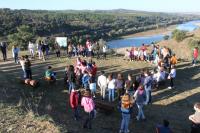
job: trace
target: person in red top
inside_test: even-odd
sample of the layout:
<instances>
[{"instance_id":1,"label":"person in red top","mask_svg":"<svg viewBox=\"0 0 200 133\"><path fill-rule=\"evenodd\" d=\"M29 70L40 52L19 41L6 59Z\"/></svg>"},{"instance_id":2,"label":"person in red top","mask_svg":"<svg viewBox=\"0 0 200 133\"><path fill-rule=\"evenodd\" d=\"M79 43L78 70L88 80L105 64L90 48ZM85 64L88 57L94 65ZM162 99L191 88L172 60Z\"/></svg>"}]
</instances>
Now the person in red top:
<instances>
[{"instance_id":1,"label":"person in red top","mask_svg":"<svg viewBox=\"0 0 200 133\"><path fill-rule=\"evenodd\" d=\"M70 105L74 112L74 119L77 120L78 120L79 116L78 110L79 100L79 95L80 97L78 90L72 89L72 92L70 94Z\"/></svg>"},{"instance_id":2,"label":"person in red top","mask_svg":"<svg viewBox=\"0 0 200 133\"><path fill-rule=\"evenodd\" d=\"M96 76L97 71L97 67L95 62L92 62L92 69L91 74L94 76Z\"/></svg>"},{"instance_id":3,"label":"person in red top","mask_svg":"<svg viewBox=\"0 0 200 133\"><path fill-rule=\"evenodd\" d=\"M195 66L197 61L198 55L198 48L196 46L193 51L193 61L192 62L193 66Z\"/></svg>"},{"instance_id":4,"label":"person in red top","mask_svg":"<svg viewBox=\"0 0 200 133\"><path fill-rule=\"evenodd\" d=\"M146 46L143 44L142 44L141 48L140 48L143 52L147 50Z\"/></svg>"}]
</instances>

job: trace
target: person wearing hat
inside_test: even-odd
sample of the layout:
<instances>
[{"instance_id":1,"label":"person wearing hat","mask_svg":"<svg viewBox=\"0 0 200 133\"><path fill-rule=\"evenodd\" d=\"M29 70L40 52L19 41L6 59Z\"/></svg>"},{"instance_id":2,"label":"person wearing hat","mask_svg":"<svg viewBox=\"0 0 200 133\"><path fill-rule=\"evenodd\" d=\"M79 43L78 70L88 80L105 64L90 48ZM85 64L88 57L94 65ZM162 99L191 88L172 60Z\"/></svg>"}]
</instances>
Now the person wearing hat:
<instances>
[{"instance_id":1,"label":"person wearing hat","mask_svg":"<svg viewBox=\"0 0 200 133\"><path fill-rule=\"evenodd\" d=\"M189 120L192 121L191 132L192 133L200 133L200 103L196 103L194 106L195 113L194 114L189 116Z\"/></svg>"},{"instance_id":2,"label":"person wearing hat","mask_svg":"<svg viewBox=\"0 0 200 133\"><path fill-rule=\"evenodd\" d=\"M81 106L85 107L84 108L85 114L86 115L85 120L83 126L83 128L86 128L91 129L92 127L92 119L94 118L95 112L95 105L91 95L91 91L90 89L86 89L82 98L81 102Z\"/></svg>"}]
</instances>

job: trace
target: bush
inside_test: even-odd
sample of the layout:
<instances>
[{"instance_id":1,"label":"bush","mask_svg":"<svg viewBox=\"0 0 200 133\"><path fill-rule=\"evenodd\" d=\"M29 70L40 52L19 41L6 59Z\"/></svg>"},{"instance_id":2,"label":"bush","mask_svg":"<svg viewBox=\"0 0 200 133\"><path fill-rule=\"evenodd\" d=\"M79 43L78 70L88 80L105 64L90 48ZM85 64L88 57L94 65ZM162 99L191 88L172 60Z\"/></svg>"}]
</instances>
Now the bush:
<instances>
[{"instance_id":1,"label":"bush","mask_svg":"<svg viewBox=\"0 0 200 133\"><path fill-rule=\"evenodd\" d=\"M177 29L173 31L172 34L172 38L176 40L178 42L179 42L185 39L186 37L186 31L178 30Z\"/></svg>"},{"instance_id":2,"label":"bush","mask_svg":"<svg viewBox=\"0 0 200 133\"><path fill-rule=\"evenodd\" d=\"M164 40L168 40L170 36L169 35L165 35L163 38Z\"/></svg>"}]
</instances>

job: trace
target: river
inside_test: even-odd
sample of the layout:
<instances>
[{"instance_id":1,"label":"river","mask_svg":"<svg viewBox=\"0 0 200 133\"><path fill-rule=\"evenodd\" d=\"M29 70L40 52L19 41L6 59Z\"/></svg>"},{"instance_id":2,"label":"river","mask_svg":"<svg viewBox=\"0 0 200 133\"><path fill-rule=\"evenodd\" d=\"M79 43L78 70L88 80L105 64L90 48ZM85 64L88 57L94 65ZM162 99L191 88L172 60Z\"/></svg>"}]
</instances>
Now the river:
<instances>
[{"instance_id":1,"label":"river","mask_svg":"<svg viewBox=\"0 0 200 133\"><path fill-rule=\"evenodd\" d=\"M109 48L113 49L118 48L129 47L136 46L140 46L144 43L145 44L151 44L153 42L158 42L163 40L165 35L163 34L159 34L157 35L146 36L136 37L132 37L123 39L115 40L107 42L107 43L109 47ZM200 20L196 21L192 21L177 25L176 29L188 31L190 32L195 30L199 28L199 26L195 24L198 23L200 23ZM170 32L169 36L171 34Z\"/></svg>"}]
</instances>

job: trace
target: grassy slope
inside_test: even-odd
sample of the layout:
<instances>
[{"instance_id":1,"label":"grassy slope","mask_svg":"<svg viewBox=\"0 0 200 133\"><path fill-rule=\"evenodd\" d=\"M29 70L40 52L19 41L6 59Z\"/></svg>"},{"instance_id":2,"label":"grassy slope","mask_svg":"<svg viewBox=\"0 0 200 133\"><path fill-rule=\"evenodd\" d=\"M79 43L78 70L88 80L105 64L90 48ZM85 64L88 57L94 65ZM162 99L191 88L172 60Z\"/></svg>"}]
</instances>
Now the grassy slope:
<instances>
[{"instance_id":1,"label":"grassy slope","mask_svg":"<svg viewBox=\"0 0 200 133\"><path fill-rule=\"evenodd\" d=\"M73 64L74 60L64 58L60 60L54 58L45 62L33 61L33 66L32 66L34 78L37 79L41 78L47 65L52 65L57 73L58 81L56 85L49 86L42 80L40 87L34 90L31 88L20 84L17 79L18 79L21 72L20 66L14 65L11 61L6 63L0 63L0 71L5 72L0 75L1 82L1 99L3 103L0 109L1 115L0 133L9 130L12 132L46 132L46 130L52 131L80 133L89 132L86 130L82 130L82 120L79 122L74 121L72 117L72 112L69 107L68 102L68 95L62 79L64 75L63 71L65 66L68 64ZM199 69L188 66L190 62L183 62L178 65L177 79L175 83L177 87L171 90L164 87L160 90L153 93L153 105L145 107L145 113L147 118L147 122L137 122L134 118L131 120L130 129L136 133L153 133L155 124L162 121L165 118L169 119L174 132L179 133L188 133L190 127L188 119L188 115L192 113L192 107L193 103L199 100L200 96L198 95L200 91L199 87L200 83L198 80L200 76ZM113 72L117 73L122 71L126 76L129 72L135 74L139 72L140 68L149 67L151 66L147 63L139 62L130 62L122 61L122 57L113 57L105 61L100 61L96 64L99 66L99 70L104 70L108 73ZM119 112L117 111L110 115L99 113L94 121L93 128L90 132L103 133L117 133L119 128L121 117ZM32 105L38 105L38 109L34 106L31 108L40 115L38 118L32 117L21 109L27 108L27 102ZM7 88L7 94L11 97L5 97L4 92L2 88ZM22 97L21 107L16 106ZM47 126L41 126L41 118L43 124L47 123ZM136 114L136 107L134 110L134 117ZM83 115L83 111L81 111L81 115ZM29 126L22 126L27 124ZM55 123L56 127L52 124Z\"/></svg>"}]
</instances>

